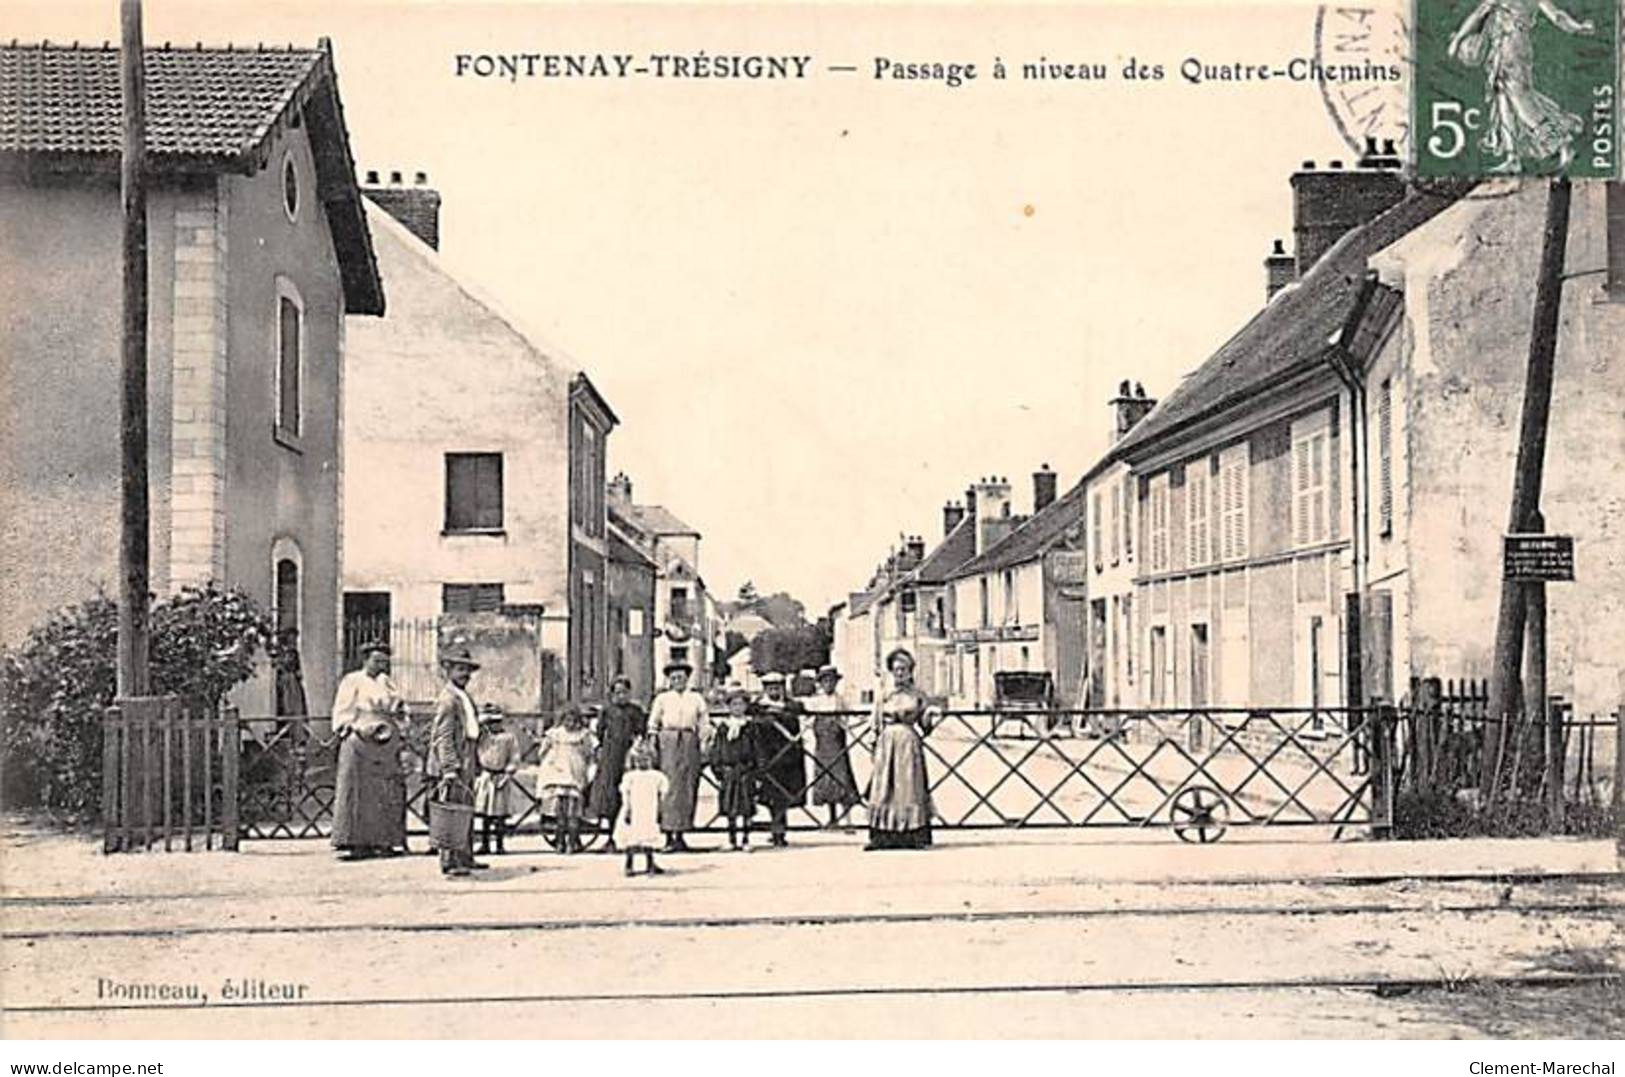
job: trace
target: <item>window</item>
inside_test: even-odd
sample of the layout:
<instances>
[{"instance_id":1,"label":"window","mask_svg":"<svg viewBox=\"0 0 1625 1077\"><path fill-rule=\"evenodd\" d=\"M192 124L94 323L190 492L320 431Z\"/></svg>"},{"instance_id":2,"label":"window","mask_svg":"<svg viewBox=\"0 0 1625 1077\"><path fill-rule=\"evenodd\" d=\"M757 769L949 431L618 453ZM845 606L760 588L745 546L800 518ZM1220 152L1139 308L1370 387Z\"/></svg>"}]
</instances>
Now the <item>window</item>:
<instances>
[{"instance_id":1,"label":"window","mask_svg":"<svg viewBox=\"0 0 1625 1077\"><path fill-rule=\"evenodd\" d=\"M582 644L581 653L583 680L584 685L595 684L599 660L600 636L598 631L600 620L598 604L598 591L595 575L590 571L584 571L582 577Z\"/></svg>"},{"instance_id":2,"label":"window","mask_svg":"<svg viewBox=\"0 0 1625 1077\"><path fill-rule=\"evenodd\" d=\"M600 431L589 422L586 415L578 411L575 418L575 450L571 468L572 504L576 519L585 534L594 538L603 537L605 522L605 477L604 444Z\"/></svg>"},{"instance_id":3,"label":"window","mask_svg":"<svg viewBox=\"0 0 1625 1077\"><path fill-rule=\"evenodd\" d=\"M303 304L291 281L278 277L277 282L277 302L275 387L276 407L274 432L284 438L298 439L302 428L302 402L303 358L305 350Z\"/></svg>"},{"instance_id":4,"label":"window","mask_svg":"<svg viewBox=\"0 0 1625 1077\"><path fill-rule=\"evenodd\" d=\"M297 220L300 196L298 173L292 153L290 152L283 157L283 187L284 209L290 221Z\"/></svg>"},{"instance_id":5,"label":"window","mask_svg":"<svg viewBox=\"0 0 1625 1077\"><path fill-rule=\"evenodd\" d=\"M446 583L442 589L442 608L444 613L472 613L497 611L504 603L504 585L500 583Z\"/></svg>"},{"instance_id":6,"label":"window","mask_svg":"<svg viewBox=\"0 0 1625 1077\"><path fill-rule=\"evenodd\" d=\"M1150 572L1168 571L1169 564L1169 478L1166 472L1152 478L1149 487L1149 525L1148 542L1150 549Z\"/></svg>"},{"instance_id":7,"label":"window","mask_svg":"<svg viewBox=\"0 0 1625 1077\"><path fill-rule=\"evenodd\" d=\"M500 531L503 526L503 459L501 453L447 453L446 460L445 532L476 531Z\"/></svg>"},{"instance_id":8,"label":"window","mask_svg":"<svg viewBox=\"0 0 1625 1077\"><path fill-rule=\"evenodd\" d=\"M1134 555L1134 544L1135 528L1134 507L1136 502L1134 480L1132 476L1125 476L1122 485L1124 504L1124 519L1123 546L1126 559L1132 560Z\"/></svg>"},{"instance_id":9,"label":"window","mask_svg":"<svg viewBox=\"0 0 1625 1077\"><path fill-rule=\"evenodd\" d=\"M1123 493L1121 486L1113 486L1111 493L1110 548L1112 564L1116 564L1120 561Z\"/></svg>"},{"instance_id":10,"label":"window","mask_svg":"<svg viewBox=\"0 0 1625 1077\"><path fill-rule=\"evenodd\" d=\"M299 567L292 559L284 558L277 561L275 568L275 596L274 609L275 627L278 632L297 631L299 627Z\"/></svg>"},{"instance_id":11,"label":"window","mask_svg":"<svg viewBox=\"0 0 1625 1077\"><path fill-rule=\"evenodd\" d=\"M627 632L630 637L636 638L644 636L645 613L642 608L632 608L627 611Z\"/></svg>"},{"instance_id":12,"label":"window","mask_svg":"<svg viewBox=\"0 0 1625 1077\"><path fill-rule=\"evenodd\" d=\"M1019 610L1016 594L1014 574L1013 570L1005 569L1002 576L1003 592L1003 624L1016 624L1019 620Z\"/></svg>"},{"instance_id":13,"label":"window","mask_svg":"<svg viewBox=\"0 0 1625 1077\"><path fill-rule=\"evenodd\" d=\"M1294 546L1304 546L1324 542L1329 533L1327 476L1329 448L1327 413L1323 411L1308 419L1293 424L1292 444L1293 488L1293 528Z\"/></svg>"},{"instance_id":14,"label":"window","mask_svg":"<svg viewBox=\"0 0 1625 1077\"><path fill-rule=\"evenodd\" d=\"M1244 558L1248 555L1248 483L1249 449L1245 442L1225 450L1220 456L1218 479L1220 485L1219 558L1226 561Z\"/></svg>"},{"instance_id":15,"label":"window","mask_svg":"<svg viewBox=\"0 0 1625 1077\"><path fill-rule=\"evenodd\" d=\"M1205 459L1192 462L1186 469L1187 565L1193 567L1205 564L1210 558L1209 535L1209 462Z\"/></svg>"},{"instance_id":16,"label":"window","mask_svg":"<svg viewBox=\"0 0 1625 1077\"><path fill-rule=\"evenodd\" d=\"M1134 633L1132 610L1133 596L1126 593L1122 599L1122 632L1125 643L1125 680L1128 685L1133 686L1135 675L1136 639Z\"/></svg>"},{"instance_id":17,"label":"window","mask_svg":"<svg viewBox=\"0 0 1625 1077\"><path fill-rule=\"evenodd\" d=\"M1167 631L1165 626L1156 626L1151 629L1148 674L1150 678L1150 702L1152 706L1159 706L1163 704L1168 695L1166 680L1167 642Z\"/></svg>"},{"instance_id":18,"label":"window","mask_svg":"<svg viewBox=\"0 0 1625 1077\"><path fill-rule=\"evenodd\" d=\"M1092 507L1092 526L1091 531L1094 567L1097 573L1103 570L1103 555L1102 522L1103 512L1102 493L1096 492L1093 498Z\"/></svg>"},{"instance_id":19,"label":"window","mask_svg":"<svg viewBox=\"0 0 1625 1077\"><path fill-rule=\"evenodd\" d=\"M689 596L687 587L673 586L670 591L670 621L686 624L689 618Z\"/></svg>"},{"instance_id":20,"label":"window","mask_svg":"<svg viewBox=\"0 0 1625 1077\"><path fill-rule=\"evenodd\" d=\"M988 576L979 577L981 627L986 628L991 626L990 591Z\"/></svg>"},{"instance_id":21,"label":"window","mask_svg":"<svg viewBox=\"0 0 1625 1077\"><path fill-rule=\"evenodd\" d=\"M1379 489L1379 534L1384 537L1392 536L1393 527L1392 446L1392 387L1390 379L1381 383L1378 401L1378 431L1379 453L1378 477Z\"/></svg>"}]
</instances>

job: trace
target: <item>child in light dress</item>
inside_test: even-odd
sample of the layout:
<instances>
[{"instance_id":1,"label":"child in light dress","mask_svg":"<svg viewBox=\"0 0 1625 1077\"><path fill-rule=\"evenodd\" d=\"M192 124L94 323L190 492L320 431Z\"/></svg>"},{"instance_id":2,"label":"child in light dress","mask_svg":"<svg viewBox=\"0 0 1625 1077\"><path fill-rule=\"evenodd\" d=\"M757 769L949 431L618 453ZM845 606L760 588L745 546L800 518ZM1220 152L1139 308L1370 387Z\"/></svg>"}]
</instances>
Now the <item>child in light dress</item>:
<instances>
[{"instance_id":1,"label":"child in light dress","mask_svg":"<svg viewBox=\"0 0 1625 1077\"><path fill-rule=\"evenodd\" d=\"M585 790L589 786L591 761L596 749L595 741L587 726L587 716L580 706L570 705L565 710L562 721L543 734L539 751L537 784L541 792L540 807L543 815L552 817L557 830L557 847L561 853L572 854L582 850L580 832Z\"/></svg>"},{"instance_id":2,"label":"child in light dress","mask_svg":"<svg viewBox=\"0 0 1625 1077\"><path fill-rule=\"evenodd\" d=\"M508 818L515 810L514 777L519 765L521 755L516 736L504 729L505 713L493 703L483 703L480 716L481 731L476 746L478 772L474 782L474 811L482 825L478 854L503 853Z\"/></svg>"},{"instance_id":3,"label":"child in light dress","mask_svg":"<svg viewBox=\"0 0 1625 1077\"><path fill-rule=\"evenodd\" d=\"M659 806L669 787L669 781L663 773L655 769L655 753L647 741L639 741L628 754L626 771L620 783L621 811L615 827L614 837L617 845L625 851L625 874L630 877L635 874L634 867L635 855L641 853L644 859L646 873L653 876L665 873L654 861L654 848L663 838L659 818Z\"/></svg>"}]
</instances>

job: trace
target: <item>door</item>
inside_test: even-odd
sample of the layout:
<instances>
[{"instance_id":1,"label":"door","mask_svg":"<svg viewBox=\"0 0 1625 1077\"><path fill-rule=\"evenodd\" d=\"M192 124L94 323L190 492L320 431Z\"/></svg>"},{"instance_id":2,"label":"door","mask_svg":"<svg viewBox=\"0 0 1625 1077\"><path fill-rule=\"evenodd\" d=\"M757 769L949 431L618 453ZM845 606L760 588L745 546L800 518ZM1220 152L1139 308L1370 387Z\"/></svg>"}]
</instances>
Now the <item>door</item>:
<instances>
[{"instance_id":1,"label":"door","mask_svg":"<svg viewBox=\"0 0 1625 1077\"><path fill-rule=\"evenodd\" d=\"M1150 630L1150 648L1148 673L1150 681L1150 701L1153 706L1163 706L1167 700L1166 662L1167 656L1167 640L1166 627L1158 625Z\"/></svg>"},{"instance_id":2,"label":"door","mask_svg":"<svg viewBox=\"0 0 1625 1077\"><path fill-rule=\"evenodd\" d=\"M1323 732L1325 724L1322 712L1324 644L1324 619L1319 615L1312 615L1309 621L1308 651L1309 691L1311 712L1310 731Z\"/></svg>"}]
</instances>

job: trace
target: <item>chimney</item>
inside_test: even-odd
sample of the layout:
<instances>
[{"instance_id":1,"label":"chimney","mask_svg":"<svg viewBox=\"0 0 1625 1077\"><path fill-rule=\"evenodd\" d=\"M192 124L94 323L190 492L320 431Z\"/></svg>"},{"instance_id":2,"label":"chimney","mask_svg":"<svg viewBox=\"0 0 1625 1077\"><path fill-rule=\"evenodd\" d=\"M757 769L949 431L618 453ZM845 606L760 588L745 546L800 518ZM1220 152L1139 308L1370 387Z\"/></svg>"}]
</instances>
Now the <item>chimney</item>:
<instances>
[{"instance_id":1,"label":"chimney","mask_svg":"<svg viewBox=\"0 0 1625 1077\"><path fill-rule=\"evenodd\" d=\"M966 516L966 509L960 502L948 501L943 508L943 534L946 539Z\"/></svg>"},{"instance_id":2,"label":"chimney","mask_svg":"<svg viewBox=\"0 0 1625 1077\"><path fill-rule=\"evenodd\" d=\"M632 480L623 472L618 472L607 485L608 493L610 500L628 504L632 504Z\"/></svg>"},{"instance_id":3,"label":"chimney","mask_svg":"<svg viewBox=\"0 0 1625 1077\"><path fill-rule=\"evenodd\" d=\"M1301 278L1347 232L1370 221L1405 197L1405 186L1391 140L1379 149L1375 140L1367 137L1366 150L1355 170L1344 170L1342 161L1332 160L1325 169L1317 168L1314 161L1305 161L1302 169L1290 178L1294 196L1294 226L1297 276Z\"/></svg>"},{"instance_id":4,"label":"chimney","mask_svg":"<svg viewBox=\"0 0 1625 1077\"><path fill-rule=\"evenodd\" d=\"M977 515L976 488L974 484L966 488L964 504L966 515L974 519Z\"/></svg>"},{"instance_id":5,"label":"chimney","mask_svg":"<svg viewBox=\"0 0 1625 1077\"><path fill-rule=\"evenodd\" d=\"M909 568L917 567L925 558L926 546L923 536L913 535L906 538L905 549Z\"/></svg>"},{"instance_id":6,"label":"chimney","mask_svg":"<svg viewBox=\"0 0 1625 1077\"><path fill-rule=\"evenodd\" d=\"M974 499L975 508L978 518L975 553L979 555L1003 534L1008 532L1011 514L1010 497L1011 488L1006 478L989 475L973 486L968 496ZM996 535L990 542L989 535Z\"/></svg>"},{"instance_id":7,"label":"chimney","mask_svg":"<svg viewBox=\"0 0 1625 1077\"><path fill-rule=\"evenodd\" d=\"M1033 473L1033 513L1038 513L1056 500L1057 492L1057 476L1045 462L1039 470Z\"/></svg>"},{"instance_id":8,"label":"chimney","mask_svg":"<svg viewBox=\"0 0 1625 1077\"><path fill-rule=\"evenodd\" d=\"M1296 277L1296 260L1294 256L1285 252L1283 241L1277 238L1273 242L1273 248L1264 261L1266 273L1266 300L1271 298Z\"/></svg>"},{"instance_id":9,"label":"chimney","mask_svg":"<svg viewBox=\"0 0 1625 1077\"><path fill-rule=\"evenodd\" d=\"M403 173L397 170L389 172L390 182L386 185L378 183L379 174L375 169L366 172L366 183L362 185L362 193L387 212L430 247L438 250L441 194L428 185L427 174L421 171L415 173L413 185L408 186L403 183Z\"/></svg>"},{"instance_id":10,"label":"chimney","mask_svg":"<svg viewBox=\"0 0 1625 1077\"><path fill-rule=\"evenodd\" d=\"M1118 394L1110 403L1114 410L1114 426L1111 439L1114 443L1126 435L1156 404L1156 400L1146 396L1143 386L1136 382L1132 384L1126 379L1120 382Z\"/></svg>"}]
</instances>

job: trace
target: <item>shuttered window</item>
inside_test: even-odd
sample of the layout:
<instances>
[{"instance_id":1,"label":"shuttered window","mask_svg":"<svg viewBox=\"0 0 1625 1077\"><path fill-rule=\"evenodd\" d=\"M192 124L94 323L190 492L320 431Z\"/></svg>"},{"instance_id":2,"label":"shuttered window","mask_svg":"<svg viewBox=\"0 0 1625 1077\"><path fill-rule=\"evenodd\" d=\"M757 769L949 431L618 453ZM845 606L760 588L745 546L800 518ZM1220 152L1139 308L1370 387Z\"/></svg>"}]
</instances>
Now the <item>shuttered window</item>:
<instances>
[{"instance_id":1,"label":"shuttered window","mask_svg":"<svg viewBox=\"0 0 1625 1077\"><path fill-rule=\"evenodd\" d=\"M1121 486L1113 486L1111 493L1111 503L1110 542L1111 560L1114 565L1120 561L1120 537L1122 530L1122 516L1123 492Z\"/></svg>"},{"instance_id":2,"label":"shuttered window","mask_svg":"<svg viewBox=\"0 0 1625 1077\"><path fill-rule=\"evenodd\" d=\"M503 476L502 453L451 453L446 455L446 497L445 530L449 532L479 530L500 530L503 526Z\"/></svg>"},{"instance_id":3,"label":"shuttered window","mask_svg":"<svg viewBox=\"0 0 1625 1077\"><path fill-rule=\"evenodd\" d=\"M1323 411L1309 421L1294 425L1292 442L1293 524L1294 545L1302 547L1324 542L1329 534L1329 514L1327 473L1329 464L1329 433Z\"/></svg>"},{"instance_id":4,"label":"shuttered window","mask_svg":"<svg viewBox=\"0 0 1625 1077\"><path fill-rule=\"evenodd\" d=\"M443 585L443 613L472 613L497 611L504 603L504 585L500 583L449 583Z\"/></svg>"},{"instance_id":5,"label":"shuttered window","mask_svg":"<svg viewBox=\"0 0 1625 1077\"><path fill-rule=\"evenodd\" d=\"M1248 477L1249 455L1248 445L1244 443L1225 450L1220 457L1218 477L1219 489L1219 556L1224 562L1248 557Z\"/></svg>"},{"instance_id":6,"label":"shuttered window","mask_svg":"<svg viewBox=\"0 0 1625 1077\"><path fill-rule=\"evenodd\" d=\"M1170 554L1169 529L1169 477L1164 472L1151 480L1149 490L1149 516L1148 541L1150 549L1150 571L1155 572L1166 571L1169 567Z\"/></svg>"},{"instance_id":7,"label":"shuttered window","mask_svg":"<svg viewBox=\"0 0 1625 1077\"><path fill-rule=\"evenodd\" d=\"M1134 507L1136 502L1133 476L1125 476L1123 483L1124 513L1124 529L1123 534L1124 554L1127 559L1132 560L1134 555L1134 544L1135 522Z\"/></svg>"},{"instance_id":8,"label":"shuttered window","mask_svg":"<svg viewBox=\"0 0 1625 1077\"><path fill-rule=\"evenodd\" d=\"M1210 516L1208 461L1199 459L1186 467L1187 565L1193 567L1203 565L1209 560L1210 540L1209 520Z\"/></svg>"},{"instance_id":9,"label":"shuttered window","mask_svg":"<svg viewBox=\"0 0 1625 1077\"><path fill-rule=\"evenodd\" d=\"M1096 492L1092 500L1092 535L1093 557L1095 572L1103 571L1103 502L1101 493Z\"/></svg>"},{"instance_id":10,"label":"shuttered window","mask_svg":"<svg viewBox=\"0 0 1625 1077\"><path fill-rule=\"evenodd\" d=\"M1391 535L1393 530L1392 443L1392 381L1384 380L1381 384L1378 401L1379 483L1379 534L1385 537Z\"/></svg>"}]
</instances>

